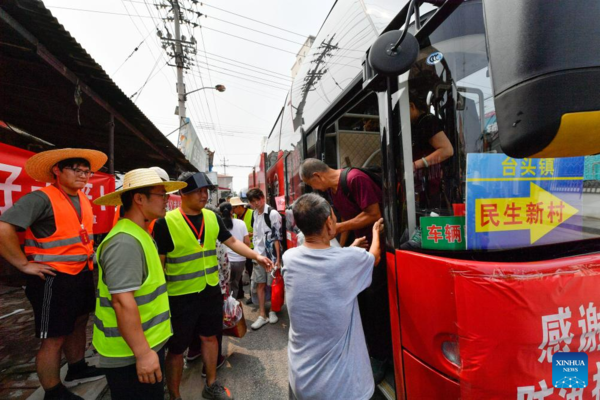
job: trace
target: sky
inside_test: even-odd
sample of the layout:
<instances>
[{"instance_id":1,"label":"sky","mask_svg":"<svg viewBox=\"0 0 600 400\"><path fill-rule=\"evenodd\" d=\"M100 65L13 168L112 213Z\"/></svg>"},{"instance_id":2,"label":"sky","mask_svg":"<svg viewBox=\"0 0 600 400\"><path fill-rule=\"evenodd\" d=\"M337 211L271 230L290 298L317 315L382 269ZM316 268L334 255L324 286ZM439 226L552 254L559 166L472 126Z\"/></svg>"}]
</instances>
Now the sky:
<instances>
[{"instance_id":1,"label":"sky","mask_svg":"<svg viewBox=\"0 0 600 400\"><path fill-rule=\"evenodd\" d=\"M203 146L215 151L214 170L224 174L224 157L227 174L233 176L233 189L237 191L247 187L247 178L260 153L262 138L268 135L284 102L287 91L291 84L291 68L306 37L317 34L335 0L211 0L204 2L193 0L179 0L182 6L193 11L184 14L199 27L188 25L182 27L182 33L188 39L193 36L198 44L195 64L184 76L187 93L204 86L226 85L226 91L202 90L188 96L187 115L191 120ZM157 30L174 32L173 21L163 21L168 15L165 0L42 0L45 5L65 28L98 63L121 89L162 132L175 144L177 139L178 116L174 114L177 104L176 81L176 68L168 65L173 63L162 46ZM203 14L199 19L196 12Z\"/></svg>"}]
</instances>

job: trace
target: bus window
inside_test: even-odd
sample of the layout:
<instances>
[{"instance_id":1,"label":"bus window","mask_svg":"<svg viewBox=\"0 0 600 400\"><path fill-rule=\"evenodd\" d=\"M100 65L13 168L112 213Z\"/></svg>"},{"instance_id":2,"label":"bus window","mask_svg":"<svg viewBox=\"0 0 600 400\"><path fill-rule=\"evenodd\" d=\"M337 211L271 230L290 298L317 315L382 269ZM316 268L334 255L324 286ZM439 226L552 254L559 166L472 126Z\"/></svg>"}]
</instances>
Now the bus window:
<instances>
[{"instance_id":1,"label":"bus window","mask_svg":"<svg viewBox=\"0 0 600 400\"><path fill-rule=\"evenodd\" d=\"M433 215L454 216L455 205L466 204L467 155L479 153L501 153L489 67L481 1L473 1L464 3L428 37L421 40L421 50L417 61L410 71L408 84L411 119L412 161L414 170L415 202L417 226L421 217ZM585 172L582 185L575 187L560 187L558 180L554 186L558 192L565 191L571 192L564 199L571 198L582 209L569 223L557 227L561 235L550 242L541 240L537 245L586 239L600 236L600 156L587 156L585 160ZM527 159L512 159L518 165L528 163ZM508 243L505 248L512 248Z\"/></svg>"},{"instance_id":2,"label":"bus window","mask_svg":"<svg viewBox=\"0 0 600 400\"><path fill-rule=\"evenodd\" d=\"M361 168L370 166L381 167L380 142L380 131L377 98L375 94L370 94L350 109L332 124L327 127L325 134L325 162L332 168L357 167Z\"/></svg>"},{"instance_id":3,"label":"bus window","mask_svg":"<svg viewBox=\"0 0 600 400\"><path fill-rule=\"evenodd\" d=\"M337 157L337 136L336 131L335 124L331 124L326 128L325 135L324 145L325 159L324 161L329 167L337 169L338 168Z\"/></svg>"},{"instance_id":4,"label":"bus window","mask_svg":"<svg viewBox=\"0 0 600 400\"><path fill-rule=\"evenodd\" d=\"M306 158L315 158L316 156L316 145L317 129L315 129L306 136L306 142L307 150L305 159Z\"/></svg>"}]
</instances>

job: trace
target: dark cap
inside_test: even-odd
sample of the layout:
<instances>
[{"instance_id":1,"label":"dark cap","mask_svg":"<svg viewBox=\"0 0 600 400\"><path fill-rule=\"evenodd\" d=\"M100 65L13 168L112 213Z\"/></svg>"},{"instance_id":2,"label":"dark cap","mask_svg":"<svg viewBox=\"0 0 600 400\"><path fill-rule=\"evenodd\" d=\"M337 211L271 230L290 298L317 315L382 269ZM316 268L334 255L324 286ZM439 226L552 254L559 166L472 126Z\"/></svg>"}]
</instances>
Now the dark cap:
<instances>
[{"instance_id":1,"label":"dark cap","mask_svg":"<svg viewBox=\"0 0 600 400\"><path fill-rule=\"evenodd\" d=\"M207 186L209 190L214 190L215 186L204 172L198 172L186 179L185 182L189 185L180 191L184 194L186 194L198 189L200 189Z\"/></svg>"}]
</instances>

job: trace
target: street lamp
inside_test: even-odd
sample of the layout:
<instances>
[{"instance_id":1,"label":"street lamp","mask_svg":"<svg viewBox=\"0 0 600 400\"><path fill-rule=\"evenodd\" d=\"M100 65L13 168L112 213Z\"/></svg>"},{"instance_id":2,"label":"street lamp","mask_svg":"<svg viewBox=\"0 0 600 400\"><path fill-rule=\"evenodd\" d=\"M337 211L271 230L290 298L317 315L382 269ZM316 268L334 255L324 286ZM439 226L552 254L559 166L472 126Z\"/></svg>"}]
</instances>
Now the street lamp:
<instances>
[{"instance_id":1,"label":"street lamp","mask_svg":"<svg viewBox=\"0 0 600 400\"><path fill-rule=\"evenodd\" d=\"M218 91L219 92L224 92L226 89L225 85L219 84L213 87L204 87L193 90L189 92L184 93L184 101L187 100L187 95L194 93L201 90L208 89L213 89Z\"/></svg>"}]
</instances>

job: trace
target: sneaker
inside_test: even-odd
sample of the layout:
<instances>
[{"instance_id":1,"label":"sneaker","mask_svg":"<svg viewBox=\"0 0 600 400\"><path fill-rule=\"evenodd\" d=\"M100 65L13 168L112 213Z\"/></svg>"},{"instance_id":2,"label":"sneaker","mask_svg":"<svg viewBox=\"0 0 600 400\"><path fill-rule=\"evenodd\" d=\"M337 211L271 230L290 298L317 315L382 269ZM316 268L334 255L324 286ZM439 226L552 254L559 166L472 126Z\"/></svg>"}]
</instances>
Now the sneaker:
<instances>
[{"instance_id":1,"label":"sneaker","mask_svg":"<svg viewBox=\"0 0 600 400\"><path fill-rule=\"evenodd\" d=\"M268 319L261 316L259 316L255 322L251 325L251 327L253 330L257 330L259 329L268 323L269 321Z\"/></svg>"},{"instance_id":2,"label":"sneaker","mask_svg":"<svg viewBox=\"0 0 600 400\"><path fill-rule=\"evenodd\" d=\"M278 322L278 317L276 313L272 311L270 311L269 314L269 322L272 324L274 324Z\"/></svg>"},{"instance_id":3,"label":"sneaker","mask_svg":"<svg viewBox=\"0 0 600 400\"><path fill-rule=\"evenodd\" d=\"M84 400L83 398L73 393L66 389L65 385L60 384L60 387L57 387L50 391L46 392L44 396L44 400Z\"/></svg>"},{"instance_id":4,"label":"sneaker","mask_svg":"<svg viewBox=\"0 0 600 400\"><path fill-rule=\"evenodd\" d=\"M195 349L191 347L188 350L186 357L186 360L189 361L193 361L201 357L202 353L201 354L201 349Z\"/></svg>"},{"instance_id":5,"label":"sneaker","mask_svg":"<svg viewBox=\"0 0 600 400\"><path fill-rule=\"evenodd\" d=\"M211 386L205 385L202 394L202 398L205 399L228 400L233 400L234 398L228 388L225 387L219 384L216 380Z\"/></svg>"},{"instance_id":6,"label":"sneaker","mask_svg":"<svg viewBox=\"0 0 600 400\"><path fill-rule=\"evenodd\" d=\"M219 355L219 357L217 361L217 365L216 369L218 370L219 369L224 365L226 358L225 356L221 355ZM204 365L203 366L202 371L201 373L202 377L206 377L206 369Z\"/></svg>"},{"instance_id":7,"label":"sneaker","mask_svg":"<svg viewBox=\"0 0 600 400\"><path fill-rule=\"evenodd\" d=\"M64 381L64 385L67 387L71 387L76 386L83 383L95 381L104 378L104 372L100 369L94 366L91 366L86 363L85 362L85 366L76 370L69 368Z\"/></svg>"},{"instance_id":8,"label":"sneaker","mask_svg":"<svg viewBox=\"0 0 600 400\"><path fill-rule=\"evenodd\" d=\"M245 305L252 305L253 303L253 302L251 297L247 299L245 303L247 304Z\"/></svg>"},{"instance_id":9,"label":"sneaker","mask_svg":"<svg viewBox=\"0 0 600 400\"><path fill-rule=\"evenodd\" d=\"M378 384L382 382L385 377L387 366L387 360L380 360L373 357L371 357L370 360L375 384Z\"/></svg>"}]
</instances>

